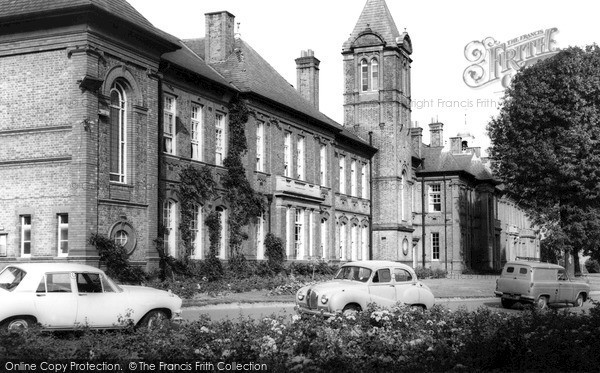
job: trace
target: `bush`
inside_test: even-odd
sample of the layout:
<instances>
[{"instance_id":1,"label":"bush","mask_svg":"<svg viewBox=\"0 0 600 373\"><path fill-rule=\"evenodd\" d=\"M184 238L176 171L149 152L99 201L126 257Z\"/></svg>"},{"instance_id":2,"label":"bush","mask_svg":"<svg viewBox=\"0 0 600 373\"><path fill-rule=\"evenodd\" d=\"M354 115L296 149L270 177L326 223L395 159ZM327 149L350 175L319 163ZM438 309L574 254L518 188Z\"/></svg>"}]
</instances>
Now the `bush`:
<instances>
[{"instance_id":1,"label":"bush","mask_svg":"<svg viewBox=\"0 0 600 373\"><path fill-rule=\"evenodd\" d=\"M121 282L130 283L140 283L146 279L145 271L141 268L132 266L129 262L129 257L124 248L113 241L113 240L101 235L96 234L92 234L89 239L89 243L94 246L95 246L99 254L100 262L105 264L107 268L106 273L111 277Z\"/></svg>"},{"instance_id":2,"label":"bush","mask_svg":"<svg viewBox=\"0 0 600 373\"><path fill-rule=\"evenodd\" d=\"M84 329L75 334L54 334L35 329L18 332L0 331L0 366L5 366L6 362L31 361L33 355L37 361L80 361L119 364L126 369L132 360L138 361L179 363L199 361L216 365L226 363L247 364L255 370L274 372L318 372L461 371L465 372L480 371L511 372L515 371L594 372L600 364L600 356L597 352L600 338L600 308L597 303L587 314L579 313L526 311L518 313L498 312L483 308L470 312L465 309L454 311L438 306L424 312L398 306L388 309L370 308L353 317L338 316L326 319L318 316L267 317L252 321L248 319L213 321L204 316L177 329L166 328L154 331L129 329L121 332L104 332Z\"/></svg>"},{"instance_id":3,"label":"bush","mask_svg":"<svg viewBox=\"0 0 600 373\"><path fill-rule=\"evenodd\" d=\"M586 268L589 273L599 273L600 271L600 264L597 260L593 259L587 259L584 264Z\"/></svg>"},{"instance_id":4,"label":"bush","mask_svg":"<svg viewBox=\"0 0 600 373\"><path fill-rule=\"evenodd\" d=\"M433 269L429 268L418 267L414 269L416 273L418 278L420 279L435 278L435 279L440 278L446 278L447 276L447 272L441 268L437 268Z\"/></svg>"},{"instance_id":5,"label":"bush","mask_svg":"<svg viewBox=\"0 0 600 373\"><path fill-rule=\"evenodd\" d=\"M265 238L265 255L267 256L269 265L273 272L279 272L283 270L283 264L286 257L285 253L284 246L282 239L276 236L271 233L268 233Z\"/></svg>"}]
</instances>

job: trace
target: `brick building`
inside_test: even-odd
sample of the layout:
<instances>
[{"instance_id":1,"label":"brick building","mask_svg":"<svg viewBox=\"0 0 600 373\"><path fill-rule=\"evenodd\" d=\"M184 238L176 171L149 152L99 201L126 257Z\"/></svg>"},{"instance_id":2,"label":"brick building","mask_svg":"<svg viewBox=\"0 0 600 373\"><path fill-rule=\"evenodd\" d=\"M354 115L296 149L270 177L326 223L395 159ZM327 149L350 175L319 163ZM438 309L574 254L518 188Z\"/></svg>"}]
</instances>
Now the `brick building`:
<instances>
[{"instance_id":1,"label":"brick building","mask_svg":"<svg viewBox=\"0 0 600 373\"><path fill-rule=\"evenodd\" d=\"M461 133L449 139L449 146L444 146L443 123L430 123L430 145L422 144L422 128L412 128L413 148L423 161L416 173L418 181L417 190L418 197L413 200L416 213L414 219L415 235L421 236L422 245L412 253L412 260L407 263L414 266L422 266L424 262L433 268L439 268L452 272L459 272L466 269L487 270L500 270L507 260L514 260L516 256L527 257L540 257L539 245L540 235L519 205L504 195L502 185L493 177L486 159L481 158L481 150L477 147L469 146L469 141L473 139L468 133Z\"/></svg>"},{"instance_id":2,"label":"brick building","mask_svg":"<svg viewBox=\"0 0 600 373\"><path fill-rule=\"evenodd\" d=\"M421 214L424 187L441 179L456 196L473 193L481 200L500 192L493 181L475 182L480 175L464 176L473 170L438 170L430 167L448 156L437 146L426 147L417 140L420 129L410 127L410 71L412 46L409 34L399 32L384 0L368 0L349 39L341 46L344 63L344 125L337 123L319 111L319 61L309 49L296 59L297 79L296 90L234 31L234 16L226 11L205 14L206 37L183 41L156 28L124 0L31 0L0 2L0 262L23 260L65 260L98 263L97 251L87 241L91 234L107 235L125 247L136 264L154 266L159 257L155 241L162 238L165 251L176 258L182 256L181 201L177 193L180 171L189 165L198 169L208 167L219 188L219 196L195 207L191 227L192 259L205 259L209 247L208 230L204 222L210 212L219 212L223 231L218 257L229 258L227 230L230 208L223 196L222 177L228 170L222 165L229 146L229 107L236 99L245 102L251 114L244 130L249 147L244 159L246 175L253 188L264 196L268 209L250 226L243 251L247 259L264 259L264 238L269 231L284 239L288 260L325 260L390 259L418 264L431 241L434 217L427 211ZM487 229L510 242L521 236L518 220L489 225L458 212L444 228L455 249L451 262L454 269L473 266L481 261L498 262L497 249L481 249L480 242L459 237L479 236L477 229ZM442 257L426 256L426 266L438 266ZM502 209L509 217L517 206L508 201ZM519 245L505 248L507 253L520 252Z\"/></svg>"}]
</instances>

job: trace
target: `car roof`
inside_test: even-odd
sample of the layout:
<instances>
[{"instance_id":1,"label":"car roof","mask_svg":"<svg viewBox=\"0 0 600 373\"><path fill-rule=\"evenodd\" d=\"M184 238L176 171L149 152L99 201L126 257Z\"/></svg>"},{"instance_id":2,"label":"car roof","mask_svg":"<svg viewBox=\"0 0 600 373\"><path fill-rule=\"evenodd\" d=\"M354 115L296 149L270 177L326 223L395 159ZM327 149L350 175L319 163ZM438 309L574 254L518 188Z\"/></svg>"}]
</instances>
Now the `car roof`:
<instances>
[{"instance_id":1,"label":"car roof","mask_svg":"<svg viewBox=\"0 0 600 373\"><path fill-rule=\"evenodd\" d=\"M19 268L23 270L28 273L32 273L59 272L103 272L99 268L88 265L76 263L10 263L5 267L14 267Z\"/></svg>"},{"instance_id":2,"label":"car roof","mask_svg":"<svg viewBox=\"0 0 600 373\"><path fill-rule=\"evenodd\" d=\"M531 261L524 261L518 260L516 261L510 261L506 263L506 266L511 265L515 265L528 266L532 268L537 268L556 269L563 269L565 268L561 266L556 264L543 262Z\"/></svg>"},{"instance_id":3,"label":"car roof","mask_svg":"<svg viewBox=\"0 0 600 373\"><path fill-rule=\"evenodd\" d=\"M368 268L373 270L378 269L384 267L393 267L407 269L412 269L411 267L405 264L398 262L383 260L364 260L360 261L354 261L346 263L342 266L360 266Z\"/></svg>"}]
</instances>

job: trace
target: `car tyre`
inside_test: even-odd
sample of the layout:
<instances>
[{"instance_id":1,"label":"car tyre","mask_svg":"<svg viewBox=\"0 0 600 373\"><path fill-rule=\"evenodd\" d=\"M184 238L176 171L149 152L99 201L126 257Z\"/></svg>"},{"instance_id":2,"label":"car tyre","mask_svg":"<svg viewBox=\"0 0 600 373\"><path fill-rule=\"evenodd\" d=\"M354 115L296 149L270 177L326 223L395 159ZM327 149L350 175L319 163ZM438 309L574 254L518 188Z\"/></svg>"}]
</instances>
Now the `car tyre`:
<instances>
[{"instance_id":1,"label":"car tyre","mask_svg":"<svg viewBox=\"0 0 600 373\"><path fill-rule=\"evenodd\" d=\"M426 308L424 305L420 304L414 304L410 306L410 310L412 311L419 312L423 312L427 309Z\"/></svg>"},{"instance_id":2,"label":"car tyre","mask_svg":"<svg viewBox=\"0 0 600 373\"><path fill-rule=\"evenodd\" d=\"M352 304L345 306L342 312L342 315L345 317L349 317L351 316L356 317L357 314L361 311L361 307L357 305L353 304Z\"/></svg>"},{"instance_id":3,"label":"car tyre","mask_svg":"<svg viewBox=\"0 0 600 373\"><path fill-rule=\"evenodd\" d=\"M501 298L501 303L503 307L507 309L511 309L514 306L515 302L516 301L509 299Z\"/></svg>"},{"instance_id":4,"label":"car tyre","mask_svg":"<svg viewBox=\"0 0 600 373\"><path fill-rule=\"evenodd\" d=\"M146 314L140 323L141 326L151 330L159 329L163 327L167 324L168 320L168 316L164 311L158 310L153 310Z\"/></svg>"},{"instance_id":5,"label":"car tyre","mask_svg":"<svg viewBox=\"0 0 600 373\"><path fill-rule=\"evenodd\" d=\"M31 318L27 317L16 317L6 322L4 325L5 328L10 331L15 330L24 330L29 328L35 325L35 321Z\"/></svg>"},{"instance_id":6,"label":"car tyre","mask_svg":"<svg viewBox=\"0 0 600 373\"><path fill-rule=\"evenodd\" d=\"M574 306L577 307L582 307L585 300L583 294L580 293L576 299L574 303Z\"/></svg>"},{"instance_id":7,"label":"car tyre","mask_svg":"<svg viewBox=\"0 0 600 373\"><path fill-rule=\"evenodd\" d=\"M537 301L536 303L536 307L541 310L549 308L548 307L548 298L544 296L540 296Z\"/></svg>"}]
</instances>

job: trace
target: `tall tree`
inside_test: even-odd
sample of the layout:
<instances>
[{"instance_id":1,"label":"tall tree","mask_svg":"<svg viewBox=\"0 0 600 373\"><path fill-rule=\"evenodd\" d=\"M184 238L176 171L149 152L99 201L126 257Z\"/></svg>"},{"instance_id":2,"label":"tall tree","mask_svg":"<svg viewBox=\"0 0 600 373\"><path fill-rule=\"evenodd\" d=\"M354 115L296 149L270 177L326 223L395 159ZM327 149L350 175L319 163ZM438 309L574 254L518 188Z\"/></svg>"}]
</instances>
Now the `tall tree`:
<instances>
[{"instance_id":1,"label":"tall tree","mask_svg":"<svg viewBox=\"0 0 600 373\"><path fill-rule=\"evenodd\" d=\"M561 51L552 57L525 68L517 73L507 90L498 116L492 119L487 128L492 144L489 151L495 173L504 181L511 196L528 209L535 222L547 229L553 243L560 245L562 250L575 256L577 266L579 252L600 258L600 49L597 45L584 48L570 47Z\"/></svg>"}]
</instances>

